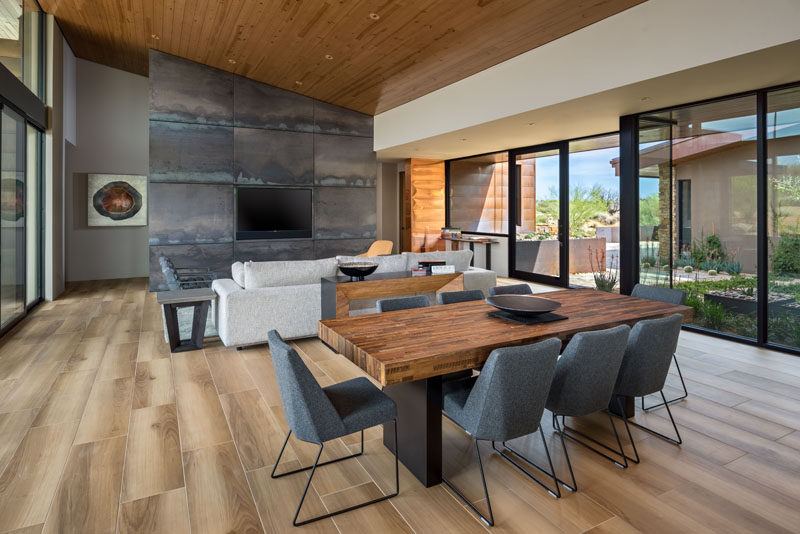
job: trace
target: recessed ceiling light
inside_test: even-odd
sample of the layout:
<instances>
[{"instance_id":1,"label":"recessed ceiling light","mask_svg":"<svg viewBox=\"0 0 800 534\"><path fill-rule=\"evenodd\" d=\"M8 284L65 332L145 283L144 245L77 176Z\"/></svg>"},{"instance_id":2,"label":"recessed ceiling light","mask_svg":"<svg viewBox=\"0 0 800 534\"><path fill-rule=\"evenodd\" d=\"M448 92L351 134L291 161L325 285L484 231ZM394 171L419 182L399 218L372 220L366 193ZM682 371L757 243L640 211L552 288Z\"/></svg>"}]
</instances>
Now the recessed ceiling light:
<instances>
[{"instance_id":1,"label":"recessed ceiling light","mask_svg":"<svg viewBox=\"0 0 800 534\"><path fill-rule=\"evenodd\" d=\"M528 122L527 124L530 126L537 124L534 122Z\"/></svg>"},{"instance_id":2,"label":"recessed ceiling light","mask_svg":"<svg viewBox=\"0 0 800 534\"><path fill-rule=\"evenodd\" d=\"M642 103L643 102L651 100L651 98L647 96L645 96L641 98Z\"/></svg>"},{"instance_id":3,"label":"recessed ceiling light","mask_svg":"<svg viewBox=\"0 0 800 534\"><path fill-rule=\"evenodd\" d=\"M302 86L303 84L303 82L298 80L299 81L295 81L295 84L299 86Z\"/></svg>"},{"instance_id":4,"label":"recessed ceiling light","mask_svg":"<svg viewBox=\"0 0 800 534\"><path fill-rule=\"evenodd\" d=\"M151 34L151 38L155 40L159 40L160 38L160 36L156 34Z\"/></svg>"},{"instance_id":5,"label":"recessed ceiling light","mask_svg":"<svg viewBox=\"0 0 800 534\"><path fill-rule=\"evenodd\" d=\"M334 56L330 54L327 54L324 56L326 60L333 60L334 58Z\"/></svg>"},{"instance_id":6,"label":"recessed ceiling light","mask_svg":"<svg viewBox=\"0 0 800 534\"><path fill-rule=\"evenodd\" d=\"M369 14L369 18L373 20L378 20L380 17L380 15L374 12Z\"/></svg>"},{"instance_id":7,"label":"recessed ceiling light","mask_svg":"<svg viewBox=\"0 0 800 534\"><path fill-rule=\"evenodd\" d=\"M228 63L232 64L236 64L237 61L235 59L231 58L227 59Z\"/></svg>"}]
</instances>

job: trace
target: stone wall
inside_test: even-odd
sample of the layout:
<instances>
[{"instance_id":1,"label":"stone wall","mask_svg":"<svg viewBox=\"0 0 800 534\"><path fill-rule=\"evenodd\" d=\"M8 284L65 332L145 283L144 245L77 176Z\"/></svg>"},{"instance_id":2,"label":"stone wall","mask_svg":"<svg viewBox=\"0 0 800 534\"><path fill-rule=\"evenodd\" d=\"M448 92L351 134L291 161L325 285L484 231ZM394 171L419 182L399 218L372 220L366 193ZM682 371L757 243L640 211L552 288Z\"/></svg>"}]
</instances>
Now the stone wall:
<instances>
[{"instance_id":1,"label":"stone wall","mask_svg":"<svg viewBox=\"0 0 800 534\"><path fill-rule=\"evenodd\" d=\"M149 134L150 138L149 211L150 287L152 291L166 288L157 259L160 253L172 258L177 267L208 267L227 275L234 260L308 259L363 252L376 237L376 157L373 151L373 118L368 116L174 56L150 50ZM234 192L235 185L267 185L312 187L313 209L313 235L311 239L239 241L235 239Z\"/></svg>"}]
</instances>

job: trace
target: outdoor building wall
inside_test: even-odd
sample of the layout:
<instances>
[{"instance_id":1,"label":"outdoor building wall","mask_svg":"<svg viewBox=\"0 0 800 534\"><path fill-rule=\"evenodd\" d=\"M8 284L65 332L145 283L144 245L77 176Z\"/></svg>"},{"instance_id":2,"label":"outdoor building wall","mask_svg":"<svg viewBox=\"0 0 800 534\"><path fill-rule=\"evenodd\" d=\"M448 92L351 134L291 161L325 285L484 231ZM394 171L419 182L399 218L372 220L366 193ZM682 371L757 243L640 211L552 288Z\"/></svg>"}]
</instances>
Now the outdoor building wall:
<instances>
[{"instance_id":1,"label":"outdoor building wall","mask_svg":"<svg viewBox=\"0 0 800 534\"><path fill-rule=\"evenodd\" d=\"M742 273L755 273L757 260L756 251L757 244L756 235L756 143L752 142L729 149L697 157L691 160L675 165L675 180L691 180L691 195L692 237L693 241L701 239L715 233L720 239L729 253L735 253L736 259L742 264ZM751 185L749 191L734 192L731 184L734 177L746 177L752 177L745 182ZM737 219L733 211L735 202L739 206L749 201L752 209L747 209L751 217L741 214ZM674 225L677 229L677 220Z\"/></svg>"}]
</instances>

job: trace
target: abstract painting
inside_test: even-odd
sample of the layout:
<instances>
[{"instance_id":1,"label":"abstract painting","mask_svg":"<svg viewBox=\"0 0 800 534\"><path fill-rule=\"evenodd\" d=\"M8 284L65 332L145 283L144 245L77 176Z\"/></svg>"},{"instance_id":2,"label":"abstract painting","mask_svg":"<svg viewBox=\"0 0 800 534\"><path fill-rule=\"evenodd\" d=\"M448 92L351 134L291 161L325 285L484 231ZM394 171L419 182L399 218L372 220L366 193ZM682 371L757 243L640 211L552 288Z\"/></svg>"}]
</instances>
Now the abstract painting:
<instances>
[{"instance_id":1,"label":"abstract painting","mask_svg":"<svg viewBox=\"0 0 800 534\"><path fill-rule=\"evenodd\" d=\"M147 226L147 177L139 175L88 174L88 226Z\"/></svg>"}]
</instances>

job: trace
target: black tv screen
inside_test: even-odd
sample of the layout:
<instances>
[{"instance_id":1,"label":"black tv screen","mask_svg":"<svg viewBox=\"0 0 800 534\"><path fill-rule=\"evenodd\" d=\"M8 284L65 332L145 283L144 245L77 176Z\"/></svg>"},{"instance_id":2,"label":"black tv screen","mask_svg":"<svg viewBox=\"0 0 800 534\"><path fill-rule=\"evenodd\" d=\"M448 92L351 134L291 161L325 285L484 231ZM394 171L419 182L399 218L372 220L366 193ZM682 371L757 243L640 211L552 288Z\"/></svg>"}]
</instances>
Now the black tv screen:
<instances>
[{"instance_id":1,"label":"black tv screen","mask_svg":"<svg viewBox=\"0 0 800 534\"><path fill-rule=\"evenodd\" d=\"M237 192L237 221L236 236L238 240L306 238L312 237L312 189L295 189L248 187L238 187Z\"/></svg>"}]
</instances>

